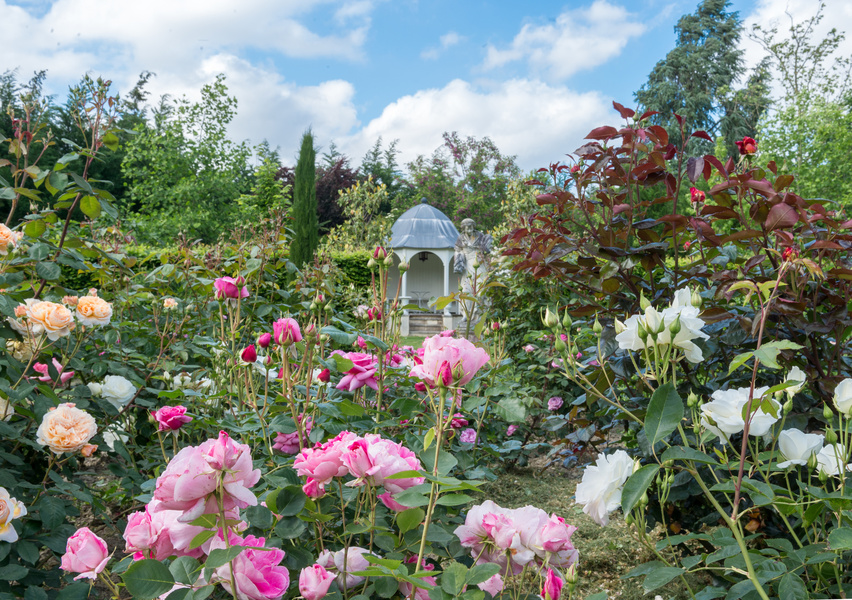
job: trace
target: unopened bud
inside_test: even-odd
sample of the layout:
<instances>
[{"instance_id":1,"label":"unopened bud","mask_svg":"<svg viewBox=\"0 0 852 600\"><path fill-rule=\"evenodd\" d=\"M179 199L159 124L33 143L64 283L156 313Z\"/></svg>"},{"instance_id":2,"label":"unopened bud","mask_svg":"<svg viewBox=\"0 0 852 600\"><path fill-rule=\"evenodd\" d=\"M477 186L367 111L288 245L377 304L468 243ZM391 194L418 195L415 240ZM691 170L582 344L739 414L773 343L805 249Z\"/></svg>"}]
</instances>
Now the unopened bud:
<instances>
[{"instance_id":1,"label":"unopened bud","mask_svg":"<svg viewBox=\"0 0 852 600\"><path fill-rule=\"evenodd\" d=\"M555 328L559 324L559 320L557 315L553 312L548 307L545 312L543 319L543 324L547 327L551 329Z\"/></svg>"},{"instance_id":2,"label":"unopened bud","mask_svg":"<svg viewBox=\"0 0 852 600\"><path fill-rule=\"evenodd\" d=\"M615 318L614 321L614 329L616 333L616 334L620 334L626 330L626 326L619 319Z\"/></svg>"},{"instance_id":3,"label":"unopened bud","mask_svg":"<svg viewBox=\"0 0 852 600\"><path fill-rule=\"evenodd\" d=\"M693 291L691 297L691 304L696 308L700 308L703 301L697 289Z\"/></svg>"},{"instance_id":4,"label":"unopened bud","mask_svg":"<svg viewBox=\"0 0 852 600\"><path fill-rule=\"evenodd\" d=\"M563 352L567 349L567 345L566 344L561 338L557 338L555 342L555 348L559 353Z\"/></svg>"},{"instance_id":5,"label":"unopened bud","mask_svg":"<svg viewBox=\"0 0 852 600\"><path fill-rule=\"evenodd\" d=\"M388 267L389 267L393 265L393 257L391 256L387 256L384 260L384 265Z\"/></svg>"},{"instance_id":6,"label":"unopened bud","mask_svg":"<svg viewBox=\"0 0 852 600\"><path fill-rule=\"evenodd\" d=\"M826 444L830 445L836 443L838 439L837 434L832 427L826 430L825 438Z\"/></svg>"},{"instance_id":7,"label":"unopened bud","mask_svg":"<svg viewBox=\"0 0 852 600\"><path fill-rule=\"evenodd\" d=\"M333 304L330 302L324 306L325 313L326 312L331 312L333 309Z\"/></svg>"},{"instance_id":8,"label":"unopened bud","mask_svg":"<svg viewBox=\"0 0 852 600\"><path fill-rule=\"evenodd\" d=\"M627 515L625 515L624 520L626 524L631 525L632 525L634 521L632 513Z\"/></svg>"},{"instance_id":9,"label":"unopened bud","mask_svg":"<svg viewBox=\"0 0 852 600\"><path fill-rule=\"evenodd\" d=\"M809 471L812 471L817 468L818 462L818 458L817 460L816 454L811 454L808 460L807 466L808 466Z\"/></svg>"},{"instance_id":10,"label":"unopened bud","mask_svg":"<svg viewBox=\"0 0 852 600\"><path fill-rule=\"evenodd\" d=\"M783 407L782 407L784 415L788 415L792 410L793 406L793 404L792 400L788 400L788 401L784 403Z\"/></svg>"},{"instance_id":11,"label":"unopened bud","mask_svg":"<svg viewBox=\"0 0 852 600\"><path fill-rule=\"evenodd\" d=\"M599 335L603 330L603 328L596 314L596 317L592 327L592 329L594 333Z\"/></svg>"},{"instance_id":12,"label":"unopened bud","mask_svg":"<svg viewBox=\"0 0 852 600\"><path fill-rule=\"evenodd\" d=\"M825 419L830 421L833 417L833 412L828 404L825 404L824 407L823 411L823 415Z\"/></svg>"},{"instance_id":13,"label":"unopened bud","mask_svg":"<svg viewBox=\"0 0 852 600\"><path fill-rule=\"evenodd\" d=\"M672 336L675 337L681 330L680 315L678 314L674 322L670 325L669 330Z\"/></svg>"},{"instance_id":14,"label":"unopened bud","mask_svg":"<svg viewBox=\"0 0 852 600\"><path fill-rule=\"evenodd\" d=\"M563 319L562 323L564 328L569 329L570 329L573 323L572 319L570 315L566 309Z\"/></svg>"},{"instance_id":15,"label":"unopened bud","mask_svg":"<svg viewBox=\"0 0 852 600\"><path fill-rule=\"evenodd\" d=\"M694 392L690 392L687 398L687 406L691 408L694 407L698 404L699 398Z\"/></svg>"},{"instance_id":16,"label":"unopened bud","mask_svg":"<svg viewBox=\"0 0 852 600\"><path fill-rule=\"evenodd\" d=\"M645 492L640 499L639 503L642 508L646 507L649 503L649 498L647 494L647 492Z\"/></svg>"},{"instance_id":17,"label":"unopened bud","mask_svg":"<svg viewBox=\"0 0 852 600\"><path fill-rule=\"evenodd\" d=\"M826 483L828 479L828 475L825 471L821 470L820 471L818 475L818 476L821 483L824 484Z\"/></svg>"},{"instance_id":18,"label":"unopened bud","mask_svg":"<svg viewBox=\"0 0 852 600\"><path fill-rule=\"evenodd\" d=\"M410 269L410 263L406 262L401 262L398 268L401 273L404 273Z\"/></svg>"},{"instance_id":19,"label":"unopened bud","mask_svg":"<svg viewBox=\"0 0 852 600\"><path fill-rule=\"evenodd\" d=\"M312 302L309 307L311 311L312 311L316 310L318 306L316 302Z\"/></svg>"},{"instance_id":20,"label":"unopened bud","mask_svg":"<svg viewBox=\"0 0 852 600\"><path fill-rule=\"evenodd\" d=\"M566 583L570 586L574 586L578 581L579 577L577 571L577 563L575 562L569 566L565 574Z\"/></svg>"},{"instance_id":21,"label":"unopened bud","mask_svg":"<svg viewBox=\"0 0 852 600\"><path fill-rule=\"evenodd\" d=\"M375 259L371 258L368 261L367 265L370 270L375 269L377 266Z\"/></svg>"},{"instance_id":22,"label":"unopened bud","mask_svg":"<svg viewBox=\"0 0 852 600\"><path fill-rule=\"evenodd\" d=\"M648 337L648 332L645 328L641 322L638 324L637 331L638 337L639 337L641 341L646 342L645 341Z\"/></svg>"},{"instance_id":23,"label":"unopened bud","mask_svg":"<svg viewBox=\"0 0 852 600\"><path fill-rule=\"evenodd\" d=\"M651 305L649 300L644 296L644 292L640 292L640 307L643 312Z\"/></svg>"}]
</instances>

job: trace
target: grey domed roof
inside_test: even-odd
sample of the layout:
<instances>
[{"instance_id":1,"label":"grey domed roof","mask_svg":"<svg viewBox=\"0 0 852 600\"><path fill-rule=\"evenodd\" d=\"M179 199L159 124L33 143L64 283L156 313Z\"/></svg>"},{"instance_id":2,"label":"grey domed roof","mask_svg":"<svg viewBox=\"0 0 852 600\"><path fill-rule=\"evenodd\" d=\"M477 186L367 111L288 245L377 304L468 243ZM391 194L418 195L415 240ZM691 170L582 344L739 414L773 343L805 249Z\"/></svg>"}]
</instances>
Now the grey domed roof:
<instances>
[{"instance_id":1,"label":"grey domed roof","mask_svg":"<svg viewBox=\"0 0 852 600\"><path fill-rule=\"evenodd\" d=\"M404 248L452 248L459 235L458 230L446 215L436 208L428 204L427 200L423 198L420 203L403 213L392 226L392 237L390 245L393 249Z\"/></svg>"}]
</instances>

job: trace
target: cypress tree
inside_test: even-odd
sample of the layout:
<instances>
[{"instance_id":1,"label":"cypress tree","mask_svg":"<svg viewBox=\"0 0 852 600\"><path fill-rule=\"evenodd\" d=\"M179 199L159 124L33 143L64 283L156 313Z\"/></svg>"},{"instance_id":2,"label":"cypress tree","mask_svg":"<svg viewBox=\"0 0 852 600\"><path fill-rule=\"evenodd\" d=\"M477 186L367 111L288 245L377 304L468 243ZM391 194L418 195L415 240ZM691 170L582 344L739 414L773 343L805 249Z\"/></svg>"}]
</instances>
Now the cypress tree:
<instances>
[{"instance_id":1,"label":"cypress tree","mask_svg":"<svg viewBox=\"0 0 852 600\"><path fill-rule=\"evenodd\" d=\"M313 142L313 135L309 129L303 136L298 160L294 177L293 212L294 222L293 226L295 234L291 248L290 259L299 269L312 260L318 244L318 225L316 187L315 179L316 175L315 165L316 153Z\"/></svg>"}]
</instances>

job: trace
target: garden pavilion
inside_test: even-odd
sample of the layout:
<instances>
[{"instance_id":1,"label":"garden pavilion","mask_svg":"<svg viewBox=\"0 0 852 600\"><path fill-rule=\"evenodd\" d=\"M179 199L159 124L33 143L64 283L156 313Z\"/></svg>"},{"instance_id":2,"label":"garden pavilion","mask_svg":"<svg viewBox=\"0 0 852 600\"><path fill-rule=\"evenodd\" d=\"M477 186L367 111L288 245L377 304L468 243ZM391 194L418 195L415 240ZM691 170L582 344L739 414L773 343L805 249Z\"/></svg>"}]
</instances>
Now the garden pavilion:
<instances>
[{"instance_id":1,"label":"garden pavilion","mask_svg":"<svg viewBox=\"0 0 852 600\"><path fill-rule=\"evenodd\" d=\"M389 271L388 296L394 296L399 283L401 305L414 304L427 312L404 310L401 326L401 335L413 335L427 333L438 333L433 328L452 329L458 319L456 302L449 303L440 314L435 306L436 299L458 291L460 275L453 271L454 245L459 235L458 230L446 215L428 203L427 198L422 198L421 202L401 215L392 226L390 246L394 251L394 267ZM407 262L410 266L408 271L400 275L398 267L401 262ZM413 324L420 321L419 328Z\"/></svg>"}]
</instances>

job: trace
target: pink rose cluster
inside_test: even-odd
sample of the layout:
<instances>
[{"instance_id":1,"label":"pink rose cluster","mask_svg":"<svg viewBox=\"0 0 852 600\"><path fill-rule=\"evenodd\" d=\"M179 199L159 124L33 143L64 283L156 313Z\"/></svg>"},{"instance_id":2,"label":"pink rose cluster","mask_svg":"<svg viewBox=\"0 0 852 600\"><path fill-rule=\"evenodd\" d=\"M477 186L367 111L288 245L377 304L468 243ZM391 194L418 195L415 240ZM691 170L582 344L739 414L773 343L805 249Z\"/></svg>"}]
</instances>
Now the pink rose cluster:
<instances>
[{"instance_id":1,"label":"pink rose cluster","mask_svg":"<svg viewBox=\"0 0 852 600\"><path fill-rule=\"evenodd\" d=\"M332 583L336 582L337 587L341 590L352 588L363 582L366 578L350 574L367 569L370 565L364 555L371 553L362 547L351 546L335 552L324 550L319 556L315 564L301 570L298 585L301 595L307 600L320 600L326 596Z\"/></svg>"},{"instance_id":2,"label":"pink rose cluster","mask_svg":"<svg viewBox=\"0 0 852 600\"><path fill-rule=\"evenodd\" d=\"M228 276L215 279L213 284L214 290L214 295L217 300L225 300L232 301L249 297L249 291L246 286L240 287L245 281L243 277L239 276L236 279Z\"/></svg>"},{"instance_id":3,"label":"pink rose cluster","mask_svg":"<svg viewBox=\"0 0 852 600\"><path fill-rule=\"evenodd\" d=\"M460 540L462 546L470 549L471 556L477 559L477 563L496 563L504 570L510 567L515 574L520 573L527 564L544 565L559 568L566 568L578 561L578 553L570 539L576 527L567 524L564 519L554 514L549 516L543 510L530 506L514 509L505 509L490 500L472 507L466 517L464 524L455 529L455 533Z\"/></svg>"},{"instance_id":4,"label":"pink rose cluster","mask_svg":"<svg viewBox=\"0 0 852 600\"><path fill-rule=\"evenodd\" d=\"M299 436L298 431L288 433L278 432L273 444L273 449L288 455L296 454L300 451ZM303 442L307 442L307 437L310 433L312 429L312 418L308 415L303 427ZM297 416L299 424L301 424L305 415L301 414Z\"/></svg>"},{"instance_id":5,"label":"pink rose cluster","mask_svg":"<svg viewBox=\"0 0 852 600\"><path fill-rule=\"evenodd\" d=\"M394 500L395 495L411 487L425 482L423 477L408 477L399 479L388 478L402 472L419 470L423 467L414 452L402 445L375 434L367 434L362 437L345 430L328 442L318 443L315 447L303 449L295 458L294 465L298 475L308 477L303 489L310 498L318 498L325 494L325 486L336 477L354 476L346 485L352 487L367 485L375 487L383 486L386 492L378 496L389 509L399 511L407 509Z\"/></svg>"},{"instance_id":6,"label":"pink rose cluster","mask_svg":"<svg viewBox=\"0 0 852 600\"><path fill-rule=\"evenodd\" d=\"M249 445L237 443L226 432L220 432L218 439L210 439L198 446L183 448L171 461L156 482L154 496L144 510L129 515L124 535L127 552L133 554L134 560L149 558L160 560L174 556L201 558L216 549L239 545L247 547L233 562L235 572L240 573L234 580L236 591L231 590L232 581L228 564L216 569L210 582L218 582L230 593L247 600L270 600L282 597L290 583L287 568L279 565L286 554L277 548L264 549L265 539L239 536L247 527L240 514L240 510L259 503L251 489L260 479L260 471L253 468ZM219 491L227 522L238 524L226 533L219 529L199 547L190 548L192 540L205 531L204 527L192 525L192 521L205 514L219 514Z\"/></svg>"},{"instance_id":7,"label":"pink rose cluster","mask_svg":"<svg viewBox=\"0 0 852 600\"><path fill-rule=\"evenodd\" d=\"M485 350L477 347L466 339L459 339L438 335L424 340L422 347L422 364L417 364L411 369L410 376L419 379L430 387L461 387L468 383L488 361L490 357Z\"/></svg>"}]
</instances>

